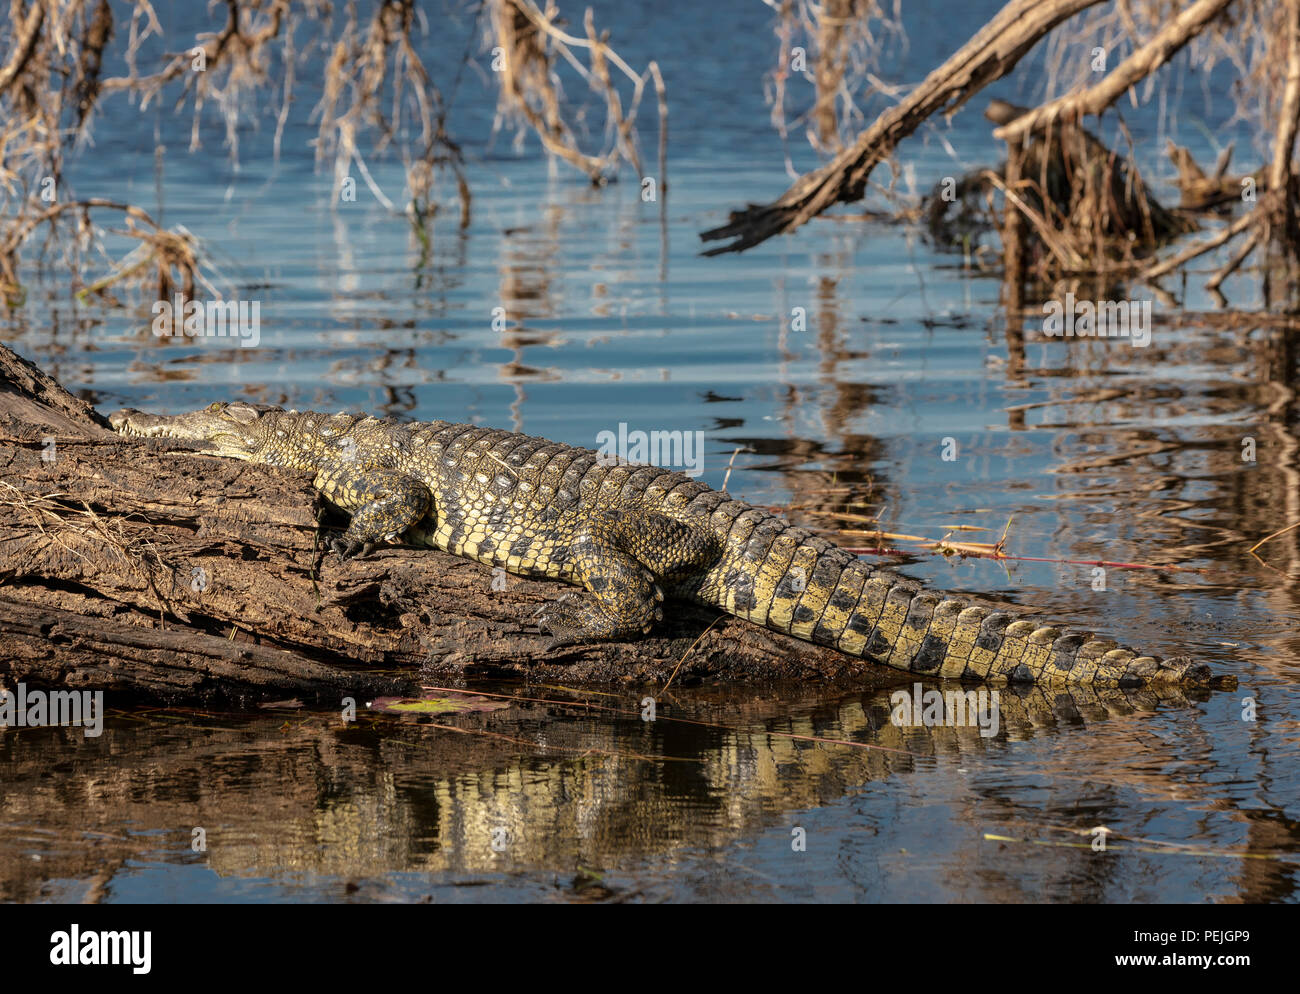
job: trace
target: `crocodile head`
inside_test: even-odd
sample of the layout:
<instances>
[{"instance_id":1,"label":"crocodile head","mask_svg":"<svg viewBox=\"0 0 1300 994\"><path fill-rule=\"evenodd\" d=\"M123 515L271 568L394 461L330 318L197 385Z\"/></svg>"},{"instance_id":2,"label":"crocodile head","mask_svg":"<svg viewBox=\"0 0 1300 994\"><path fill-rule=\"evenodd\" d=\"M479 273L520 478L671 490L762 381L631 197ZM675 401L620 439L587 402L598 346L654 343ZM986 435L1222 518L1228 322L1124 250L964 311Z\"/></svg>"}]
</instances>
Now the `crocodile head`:
<instances>
[{"instance_id":1,"label":"crocodile head","mask_svg":"<svg viewBox=\"0 0 1300 994\"><path fill-rule=\"evenodd\" d=\"M119 410L109 416L110 425L120 434L132 437L170 438L199 444L200 451L211 454L248 460L255 459L274 436L276 424L283 413L281 408L240 402L217 402L197 411L171 416L150 414L131 409Z\"/></svg>"}]
</instances>

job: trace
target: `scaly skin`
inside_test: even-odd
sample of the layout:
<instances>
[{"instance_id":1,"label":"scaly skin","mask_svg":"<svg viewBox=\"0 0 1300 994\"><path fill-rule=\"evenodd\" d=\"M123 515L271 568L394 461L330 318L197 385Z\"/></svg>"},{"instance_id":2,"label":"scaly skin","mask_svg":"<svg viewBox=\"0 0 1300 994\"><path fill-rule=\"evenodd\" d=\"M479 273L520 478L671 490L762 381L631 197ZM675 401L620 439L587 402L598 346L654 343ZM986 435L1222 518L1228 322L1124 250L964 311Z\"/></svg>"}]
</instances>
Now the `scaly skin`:
<instances>
[{"instance_id":1,"label":"scaly skin","mask_svg":"<svg viewBox=\"0 0 1300 994\"><path fill-rule=\"evenodd\" d=\"M407 540L522 575L559 579L586 588L590 598L563 597L542 616L557 645L635 637L661 619L664 596L695 601L784 633L914 674L1000 683L1074 684L1101 687L1210 683L1209 669L1184 657L1162 661L1089 634L1071 634L923 588L884 568L870 566L822 538L675 472L652 466L607 464L596 452L507 431L443 422L403 424L370 417L290 411L238 402L171 417L119 410L110 421L124 436L173 438L199 443L203 452L316 473L314 486L352 518L336 548L344 558L367 552L376 542Z\"/></svg>"}]
</instances>

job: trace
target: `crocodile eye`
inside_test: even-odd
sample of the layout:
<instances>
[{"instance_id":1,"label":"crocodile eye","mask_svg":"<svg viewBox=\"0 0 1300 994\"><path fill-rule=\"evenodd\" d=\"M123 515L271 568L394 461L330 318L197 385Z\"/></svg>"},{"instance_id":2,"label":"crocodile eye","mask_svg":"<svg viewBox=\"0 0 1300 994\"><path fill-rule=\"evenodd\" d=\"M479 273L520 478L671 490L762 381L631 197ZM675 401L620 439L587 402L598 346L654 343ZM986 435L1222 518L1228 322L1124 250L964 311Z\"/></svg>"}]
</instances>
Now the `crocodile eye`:
<instances>
[{"instance_id":1,"label":"crocodile eye","mask_svg":"<svg viewBox=\"0 0 1300 994\"><path fill-rule=\"evenodd\" d=\"M224 405L220 402L215 402L209 406L208 411L212 413L217 413L222 409Z\"/></svg>"}]
</instances>

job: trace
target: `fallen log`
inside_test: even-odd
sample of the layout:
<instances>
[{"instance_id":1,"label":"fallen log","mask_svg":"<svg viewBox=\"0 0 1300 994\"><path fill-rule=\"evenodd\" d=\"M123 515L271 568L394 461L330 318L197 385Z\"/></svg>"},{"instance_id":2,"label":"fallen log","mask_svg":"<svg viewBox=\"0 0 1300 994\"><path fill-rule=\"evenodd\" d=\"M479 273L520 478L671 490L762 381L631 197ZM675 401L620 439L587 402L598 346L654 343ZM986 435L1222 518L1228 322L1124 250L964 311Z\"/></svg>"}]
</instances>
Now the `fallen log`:
<instances>
[{"instance_id":1,"label":"fallen log","mask_svg":"<svg viewBox=\"0 0 1300 994\"><path fill-rule=\"evenodd\" d=\"M202 455L172 442L125 440L111 431L102 417L38 368L0 345L0 685L91 687L149 699L243 701L290 694L334 707L342 697L413 692L422 679L510 676L569 682L631 681L662 684L681 663L675 682L711 677L759 679L811 678L865 685L896 681L871 664L691 606L680 605L652 636L633 642L548 650L533 615L566 588L518 577L494 578L487 567L430 549L388 548L346 563L324 553L331 514L305 475Z\"/></svg>"}]
</instances>

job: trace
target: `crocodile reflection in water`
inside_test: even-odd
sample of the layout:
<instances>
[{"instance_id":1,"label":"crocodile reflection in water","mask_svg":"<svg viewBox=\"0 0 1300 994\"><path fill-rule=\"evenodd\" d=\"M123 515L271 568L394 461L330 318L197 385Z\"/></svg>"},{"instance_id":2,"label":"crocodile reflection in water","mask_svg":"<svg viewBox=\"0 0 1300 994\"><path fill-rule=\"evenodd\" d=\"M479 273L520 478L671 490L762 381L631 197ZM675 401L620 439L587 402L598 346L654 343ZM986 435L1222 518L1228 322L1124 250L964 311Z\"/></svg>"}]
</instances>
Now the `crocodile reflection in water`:
<instances>
[{"instance_id":1,"label":"crocodile reflection in water","mask_svg":"<svg viewBox=\"0 0 1300 994\"><path fill-rule=\"evenodd\" d=\"M11 749L0 791L0 901L32 901L47 880L96 882L132 860L147 865L172 848L227 878L278 877L305 873L379 877L393 873L495 873L507 869L607 866L638 859L659 861L694 848L714 849L772 825L788 824L789 813L836 803L871 783L934 784L934 769L977 768L1010 754L1009 742L1058 738L1067 727L1087 726L1096 753L1097 769L1052 772L1050 779L1084 778L1098 786L1120 783L1164 797L1171 787L1161 763L1187 770L1188 752L1150 746L1141 770L1124 767L1137 714L1189 705L1178 689L1004 688L998 693L1002 732L988 739L975 727L899 727L892 722L889 689L826 700L826 688L789 685L761 698L739 688L700 689L662 708L649 726L631 711L612 716L578 701L517 702L492 714L491 734L473 735L474 717L455 719L461 732L363 714L358 724L340 729L335 716L298 711L290 735L278 731L284 719L183 712L110 718L92 761L94 775L75 790L48 775L52 765L66 760L76 729L47 729L0 733L0 751ZM547 744L521 753L517 737L529 734L545 716ZM190 825L207 828L207 852L191 853ZM509 846L505 853L492 842L501 828ZM1193 798L1213 788L1199 783L1187 786ZM645 735L630 746L629 721Z\"/></svg>"}]
</instances>

